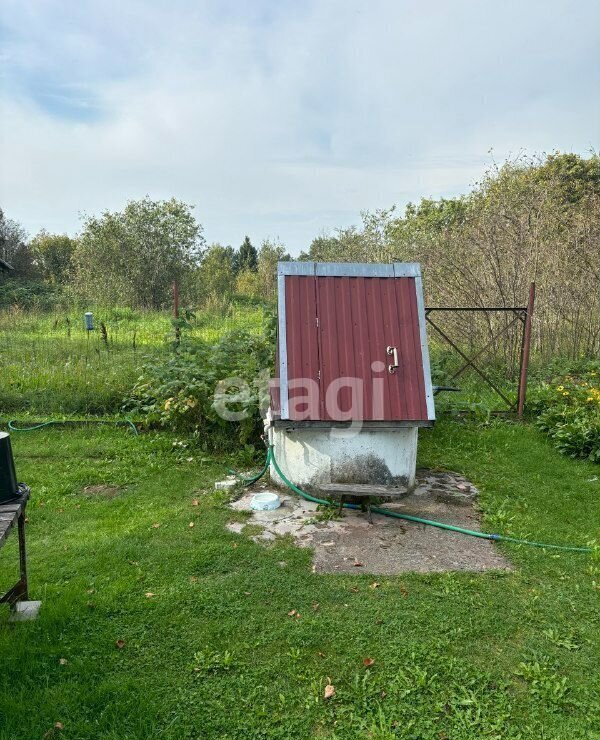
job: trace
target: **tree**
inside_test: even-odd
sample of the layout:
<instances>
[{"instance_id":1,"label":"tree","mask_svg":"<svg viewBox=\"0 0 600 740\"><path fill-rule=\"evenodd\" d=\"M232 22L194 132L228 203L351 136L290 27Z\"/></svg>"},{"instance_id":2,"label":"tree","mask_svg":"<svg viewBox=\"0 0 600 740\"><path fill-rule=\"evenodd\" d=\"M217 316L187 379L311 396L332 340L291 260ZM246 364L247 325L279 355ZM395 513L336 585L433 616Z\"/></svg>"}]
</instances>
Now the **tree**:
<instances>
[{"instance_id":1,"label":"tree","mask_svg":"<svg viewBox=\"0 0 600 740\"><path fill-rule=\"evenodd\" d=\"M204 254L198 271L197 280L199 288L199 298L201 303L206 303L208 299L227 298L234 292L235 282L235 276L233 267L235 252L231 246L225 247L218 243L210 246Z\"/></svg>"},{"instance_id":2,"label":"tree","mask_svg":"<svg viewBox=\"0 0 600 740\"><path fill-rule=\"evenodd\" d=\"M285 250L284 245L276 241L265 239L262 243L258 255L258 286L261 298L268 301L275 299L277 289L277 263L281 261L290 261L291 257Z\"/></svg>"},{"instance_id":3,"label":"tree","mask_svg":"<svg viewBox=\"0 0 600 740\"><path fill-rule=\"evenodd\" d=\"M29 247L27 231L17 222L11 219L6 218L1 208L0 210L0 258L13 267L14 271L13 275L17 277L34 277L36 271L31 251Z\"/></svg>"},{"instance_id":4,"label":"tree","mask_svg":"<svg viewBox=\"0 0 600 740\"><path fill-rule=\"evenodd\" d=\"M171 282L182 280L198 265L203 249L202 229L192 215L192 207L178 200L154 201L147 197L138 201L130 201L122 212L105 212L99 217L90 216L85 219L80 239L74 255L77 285L81 294L98 301L124 304L138 307L159 308L171 303Z\"/></svg>"},{"instance_id":5,"label":"tree","mask_svg":"<svg viewBox=\"0 0 600 740\"><path fill-rule=\"evenodd\" d=\"M362 225L337 230L334 234L316 237L300 260L375 262L414 261L422 264L427 302L431 305L481 306L517 306L525 303L531 281L536 281L537 289L532 348L542 360L558 355L574 357L599 355L600 349L600 156L583 157L574 154L557 153L541 157L520 157L488 170L470 193L454 199L423 200L418 204L408 204L403 216L394 215L391 210L362 213ZM470 312L447 318L454 338L468 345L481 347L513 319L508 311L476 320ZM516 364L520 350L520 336L516 330L495 349L505 354L505 359Z\"/></svg>"},{"instance_id":6,"label":"tree","mask_svg":"<svg viewBox=\"0 0 600 740\"><path fill-rule=\"evenodd\" d=\"M354 226L336 230L334 235L322 235L314 239L307 252L301 254L299 260L306 260L342 262L382 262L389 261L391 248L390 239L390 231L394 223L392 216L394 208L377 210L372 213L367 211L361 212L362 222L362 228Z\"/></svg>"},{"instance_id":7,"label":"tree","mask_svg":"<svg viewBox=\"0 0 600 740\"><path fill-rule=\"evenodd\" d=\"M252 245L248 236L245 236L244 240L238 251L235 259L234 268L236 273L239 273L245 270L250 270L254 272L257 270L258 262L258 257L256 248Z\"/></svg>"},{"instance_id":8,"label":"tree","mask_svg":"<svg viewBox=\"0 0 600 740\"><path fill-rule=\"evenodd\" d=\"M34 260L43 278L51 283L66 284L70 278L73 266L73 257L77 244L77 240L71 238L65 234L50 234L43 229L32 239L30 245Z\"/></svg>"}]
</instances>

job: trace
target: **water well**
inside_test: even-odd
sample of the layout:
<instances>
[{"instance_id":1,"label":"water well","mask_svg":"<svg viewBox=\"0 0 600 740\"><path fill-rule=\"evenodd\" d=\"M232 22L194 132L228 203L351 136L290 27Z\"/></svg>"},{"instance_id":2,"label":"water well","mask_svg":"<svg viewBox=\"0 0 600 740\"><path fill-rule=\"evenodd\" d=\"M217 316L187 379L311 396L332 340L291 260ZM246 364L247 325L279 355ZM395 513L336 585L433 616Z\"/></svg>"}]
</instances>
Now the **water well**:
<instances>
[{"instance_id":1,"label":"water well","mask_svg":"<svg viewBox=\"0 0 600 740\"><path fill-rule=\"evenodd\" d=\"M278 264L278 307L277 378L271 390L271 404L265 424L278 463L289 479L302 486L312 486L331 491L354 486L384 486L388 493L409 490L414 486L418 428L434 425L435 414L425 324L425 314L420 266L414 263L381 264L282 262ZM270 473L275 483L283 483L272 465Z\"/></svg>"}]
</instances>

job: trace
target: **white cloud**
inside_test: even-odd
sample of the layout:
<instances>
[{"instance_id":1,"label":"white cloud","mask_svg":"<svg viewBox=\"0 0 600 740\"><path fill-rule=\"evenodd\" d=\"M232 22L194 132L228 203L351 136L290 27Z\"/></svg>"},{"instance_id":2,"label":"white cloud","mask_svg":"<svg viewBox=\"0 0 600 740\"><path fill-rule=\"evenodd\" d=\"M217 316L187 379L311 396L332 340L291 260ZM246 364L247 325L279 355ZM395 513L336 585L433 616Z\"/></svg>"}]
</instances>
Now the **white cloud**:
<instances>
[{"instance_id":1,"label":"white cloud","mask_svg":"<svg viewBox=\"0 0 600 740\"><path fill-rule=\"evenodd\" d=\"M254 2L246 10L240 2L99 3L63 4L62 2L9 2L2 19L7 31L0 125L0 202L7 213L30 229L77 230L78 212L120 208L128 198L175 196L195 204L208 239L239 244L246 232L255 240L278 234L296 253L323 229L358 221L359 210L465 191L489 161L490 147L497 158L525 149L584 151L596 145L599 123L597 46L598 8L593 2L442 2L374 1Z\"/></svg>"}]
</instances>

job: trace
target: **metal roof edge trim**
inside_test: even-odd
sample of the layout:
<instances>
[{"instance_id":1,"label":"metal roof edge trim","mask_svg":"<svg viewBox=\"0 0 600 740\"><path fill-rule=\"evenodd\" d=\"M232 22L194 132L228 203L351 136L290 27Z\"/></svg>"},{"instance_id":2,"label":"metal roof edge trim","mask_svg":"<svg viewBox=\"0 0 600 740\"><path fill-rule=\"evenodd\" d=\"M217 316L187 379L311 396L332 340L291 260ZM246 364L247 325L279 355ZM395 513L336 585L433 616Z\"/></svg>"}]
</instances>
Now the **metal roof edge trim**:
<instances>
[{"instance_id":1,"label":"metal roof edge trim","mask_svg":"<svg viewBox=\"0 0 600 740\"><path fill-rule=\"evenodd\" d=\"M281 419L289 419L288 378L287 344L286 329L286 308L285 285L285 273L280 273L278 269L278 348L279 352L280 412Z\"/></svg>"},{"instance_id":2,"label":"metal roof edge trim","mask_svg":"<svg viewBox=\"0 0 600 740\"><path fill-rule=\"evenodd\" d=\"M415 283L418 314L418 318L422 359L422 365L425 387L425 391L428 420L435 421L435 407L431 376L430 360L429 356L426 327L426 322L422 279L420 275L415 278Z\"/></svg>"},{"instance_id":3,"label":"metal roof edge trim","mask_svg":"<svg viewBox=\"0 0 600 740\"><path fill-rule=\"evenodd\" d=\"M354 277L408 277L417 278L421 276L421 271L419 263L392 263L388 264L374 263L328 263L306 262L278 262L278 276L292 275L307 276Z\"/></svg>"}]
</instances>

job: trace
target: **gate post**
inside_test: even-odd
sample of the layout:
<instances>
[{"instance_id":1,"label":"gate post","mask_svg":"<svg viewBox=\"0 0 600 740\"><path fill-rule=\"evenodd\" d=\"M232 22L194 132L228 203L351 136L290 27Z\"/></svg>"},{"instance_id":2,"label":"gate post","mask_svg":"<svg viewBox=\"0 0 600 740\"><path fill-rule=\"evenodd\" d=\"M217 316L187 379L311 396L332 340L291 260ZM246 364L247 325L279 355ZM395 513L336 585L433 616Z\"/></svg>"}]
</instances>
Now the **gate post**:
<instances>
[{"instance_id":1,"label":"gate post","mask_svg":"<svg viewBox=\"0 0 600 740\"><path fill-rule=\"evenodd\" d=\"M520 376L518 396L518 403L517 414L519 418L522 418L526 396L527 386L527 379L531 339L531 325L535 299L535 284L533 281L530 286L524 329L521 356Z\"/></svg>"}]
</instances>

